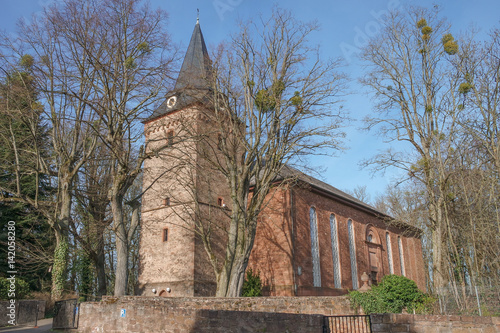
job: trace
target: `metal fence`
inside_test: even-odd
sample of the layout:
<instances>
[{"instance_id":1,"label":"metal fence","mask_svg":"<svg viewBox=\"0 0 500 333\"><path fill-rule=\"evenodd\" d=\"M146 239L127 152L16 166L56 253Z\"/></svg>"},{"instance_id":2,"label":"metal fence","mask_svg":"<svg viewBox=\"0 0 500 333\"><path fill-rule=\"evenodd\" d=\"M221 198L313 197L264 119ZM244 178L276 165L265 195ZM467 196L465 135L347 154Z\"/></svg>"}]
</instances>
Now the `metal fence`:
<instances>
[{"instance_id":1,"label":"metal fence","mask_svg":"<svg viewBox=\"0 0 500 333\"><path fill-rule=\"evenodd\" d=\"M324 333L329 333L327 332L336 333L372 333L371 327L370 316L368 315L350 315L346 316L324 316Z\"/></svg>"},{"instance_id":2,"label":"metal fence","mask_svg":"<svg viewBox=\"0 0 500 333\"><path fill-rule=\"evenodd\" d=\"M53 329L65 329L78 328L78 299L71 299L67 300L59 301L55 302L54 308Z\"/></svg>"},{"instance_id":3,"label":"metal fence","mask_svg":"<svg viewBox=\"0 0 500 333\"><path fill-rule=\"evenodd\" d=\"M436 312L449 315L468 315L491 316L500 316L500 286L490 285L485 285L481 286L475 285L460 285L451 283L446 287L442 288L437 292L438 296L438 302L436 302Z\"/></svg>"},{"instance_id":4,"label":"metal fence","mask_svg":"<svg viewBox=\"0 0 500 333\"><path fill-rule=\"evenodd\" d=\"M7 307L11 305L11 303L7 301L0 301L0 327L5 326L11 324L10 320L14 320L16 325L29 326L37 326L38 320L43 319L45 315L45 310L46 302L43 300L17 300L14 304L13 314L12 317L9 314L11 310Z\"/></svg>"}]
</instances>

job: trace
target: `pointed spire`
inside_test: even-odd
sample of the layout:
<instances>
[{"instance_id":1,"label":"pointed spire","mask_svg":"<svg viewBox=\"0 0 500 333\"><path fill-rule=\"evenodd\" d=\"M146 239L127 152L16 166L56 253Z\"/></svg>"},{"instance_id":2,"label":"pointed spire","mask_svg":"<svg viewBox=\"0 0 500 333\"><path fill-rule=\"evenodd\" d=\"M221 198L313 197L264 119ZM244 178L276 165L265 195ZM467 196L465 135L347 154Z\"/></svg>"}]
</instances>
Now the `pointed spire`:
<instances>
[{"instance_id":1,"label":"pointed spire","mask_svg":"<svg viewBox=\"0 0 500 333\"><path fill-rule=\"evenodd\" d=\"M183 108L192 103L206 99L206 95L210 87L210 79L212 71L212 67L199 22L199 17L197 20L187 51L173 91L168 93L164 102L154 111L152 115L144 120L144 124L165 115L175 110Z\"/></svg>"},{"instance_id":2,"label":"pointed spire","mask_svg":"<svg viewBox=\"0 0 500 333\"><path fill-rule=\"evenodd\" d=\"M206 80L209 78L211 70L211 63L200 26L198 17L181 69L175 86L175 90L186 89L184 88L193 89L205 89L209 87L209 82Z\"/></svg>"}]
</instances>

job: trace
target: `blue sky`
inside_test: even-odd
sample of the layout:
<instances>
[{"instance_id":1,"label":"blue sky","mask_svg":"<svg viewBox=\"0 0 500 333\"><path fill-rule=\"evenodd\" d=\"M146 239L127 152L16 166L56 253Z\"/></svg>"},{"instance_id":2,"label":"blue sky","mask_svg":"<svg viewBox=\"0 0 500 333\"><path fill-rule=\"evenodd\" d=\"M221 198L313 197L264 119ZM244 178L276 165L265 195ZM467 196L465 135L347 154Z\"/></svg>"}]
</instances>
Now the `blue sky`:
<instances>
[{"instance_id":1,"label":"blue sky","mask_svg":"<svg viewBox=\"0 0 500 333\"><path fill-rule=\"evenodd\" d=\"M362 45L365 36L376 30L379 25L377 19L382 12L389 9L407 5L415 5L429 7L436 5L441 7L443 16L447 18L452 25L453 32L458 34L474 25L480 29L480 36L484 36L494 27L500 27L500 1L496 0L442 0L438 1L420 0L295 0L276 2L261 0L187 0L181 1L151 0L152 7L160 7L167 11L170 16L168 28L174 42L187 47L196 19L198 8L200 12L200 23L209 51L237 30L237 20L246 20L257 16L261 13L269 13L274 4L291 11L302 21L317 20L321 26L321 30L315 34L313 42L320 45L324 57L343 57L346 61L345 71L352 77L351 94L346 96L344 105L348 109L353 120L347 131L348 135L346 144L349 149L344 152L331 157L315 157L310 159L313 165L326 168L319 178L342 190L366 185L372 200L378 194L383 193L387 185L398 176L396 171L390 169L383 175L372 176L369 170L359 168L359 162L373 155L379 150L386 149L387 145L373 133L357 130L362 126L361 119L372 111L372 104L369 95L356 83L356 79L363 73L355 52ZM2 8L0 12L0 28L7 31L15 31L15 23L21 16L29 20L32 14L40 12L43 6L59 0L1 0Z\"/></svg>"}]
</instances>

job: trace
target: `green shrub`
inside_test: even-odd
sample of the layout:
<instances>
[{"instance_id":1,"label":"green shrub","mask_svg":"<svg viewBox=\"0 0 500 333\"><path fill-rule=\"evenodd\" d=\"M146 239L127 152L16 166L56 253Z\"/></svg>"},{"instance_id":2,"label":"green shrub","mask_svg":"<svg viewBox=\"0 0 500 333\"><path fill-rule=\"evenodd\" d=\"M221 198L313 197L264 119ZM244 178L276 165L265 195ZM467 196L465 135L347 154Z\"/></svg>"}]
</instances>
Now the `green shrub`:
<instances>
[{"instance_id":1,"label":"green shrub","mask_svg":"<svg viewBox=\"0 0 500 333\"><path fill-rule=\"evenodd\" d=\"M254 273L251 268L246 271L246 276L243 284L242 291L242 296L245 297L255 297L262 296L262 283L260 278L258 272L254 274Z\"/></svg>"},{"instance_id":2,"label":"green shrub","mask_svg":"<svg viewBox=\"0 0 500 333\"><path fill-rule=\"evenodd\" d=\"M376 286L372 286L371 290L365 292L353 291L349 293L351 304L353 308L361 307L366 314L377 313L401 313L405 308L408 312L423 313L427 313L432 310L432 306L435 300L431 297L421 292L418 288L415 282L405 277L396 275L383 276L381 283Z\"/></svg>"},{"instance_id":3,"label":"green shrub","mask_svg":"<svg viewBox=\"0 0 500 333\"><path fill-rule=\"evenodd\" d=\"M25 297L29 292L29 284L22 279L18 278L15 278L15 297L11 297L11 295L9 295L11 287L11 280L4 277L0 277L0 299L2 300L17 299L21 299Z\"/></svg>"}]
</instances>

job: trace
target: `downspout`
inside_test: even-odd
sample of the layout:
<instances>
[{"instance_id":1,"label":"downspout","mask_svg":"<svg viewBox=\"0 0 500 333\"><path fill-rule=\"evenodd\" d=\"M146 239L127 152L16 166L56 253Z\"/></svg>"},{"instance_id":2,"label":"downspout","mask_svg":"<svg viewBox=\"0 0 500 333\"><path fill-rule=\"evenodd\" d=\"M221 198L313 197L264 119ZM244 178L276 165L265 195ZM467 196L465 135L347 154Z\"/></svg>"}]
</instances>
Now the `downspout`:
<instances>
[{"instance_id":1,"label":"downspout","mask_svg":"<svg viewBox=\"0 0 500 333\"><path fill-rule=\"evenodd\" d=\"M293 192L293 188L291 187L289 188L290 196L290 210L291 230L292 252L292 272L293 282L294 294L296 297L298 293L297 289L298 289L297 285L296 274L295 250L295 213L294 215L295 210Z\"/></svg>"}]
</instances>

